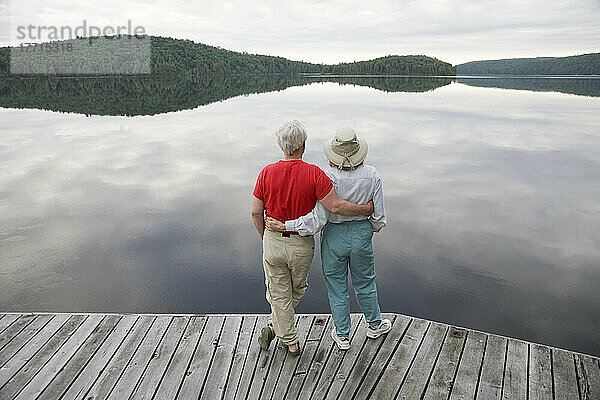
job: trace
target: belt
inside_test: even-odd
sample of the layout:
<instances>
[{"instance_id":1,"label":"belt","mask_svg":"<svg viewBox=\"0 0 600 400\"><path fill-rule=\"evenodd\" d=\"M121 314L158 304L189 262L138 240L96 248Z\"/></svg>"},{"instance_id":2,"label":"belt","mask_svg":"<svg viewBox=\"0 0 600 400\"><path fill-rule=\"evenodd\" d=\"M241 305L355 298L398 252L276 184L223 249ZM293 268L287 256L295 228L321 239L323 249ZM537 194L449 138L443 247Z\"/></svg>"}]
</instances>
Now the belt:
<instances>
[{"instance_id":1,"label":"belt","mask_svg":"<svg viewBox=\"0 0 600 400\"><path fill-rule=\"evenodd\" d=\"M300 234L297 232L283 232L281 233L282 237L298 236Z\"/></svg>"}]
</instances>

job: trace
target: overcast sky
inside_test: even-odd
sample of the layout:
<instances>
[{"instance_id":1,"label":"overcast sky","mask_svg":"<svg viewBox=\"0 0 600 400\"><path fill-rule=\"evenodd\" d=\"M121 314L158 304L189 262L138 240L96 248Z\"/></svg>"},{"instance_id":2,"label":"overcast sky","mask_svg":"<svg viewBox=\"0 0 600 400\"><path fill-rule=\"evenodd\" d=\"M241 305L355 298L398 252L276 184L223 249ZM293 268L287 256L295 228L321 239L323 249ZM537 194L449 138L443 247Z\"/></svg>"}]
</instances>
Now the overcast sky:
<instances>
[{"instance_id":1,"label":"overcast sky","mask_svg":"<svg viewBox=\"0 0 600 400\"><path fill-rule=\"evenodd\" d=\"M412 0L330 1L308 0L281 1L201 0L112 0L75 2L71 0L0 0L0 42L5 45L16 40L16 26L33 24L77 27L86 19L88 26L125 25L130 18L134 26L142 26L148 34L188 39L233 50L282 56L296 60L331 63L369 59L391 54L426 54L455 64L482 59L546 56L564 56L600 51L600 0L566 0L558 1L536 0L482 0L476 1Z\"/></svg>"}]
</instances>

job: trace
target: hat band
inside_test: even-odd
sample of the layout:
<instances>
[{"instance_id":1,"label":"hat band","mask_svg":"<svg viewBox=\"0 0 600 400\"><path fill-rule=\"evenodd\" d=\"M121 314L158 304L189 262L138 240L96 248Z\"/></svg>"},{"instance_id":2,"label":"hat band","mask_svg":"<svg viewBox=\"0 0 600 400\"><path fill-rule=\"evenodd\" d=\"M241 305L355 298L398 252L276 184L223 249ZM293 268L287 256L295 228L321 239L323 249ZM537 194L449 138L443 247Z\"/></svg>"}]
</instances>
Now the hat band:
<instances>
[{"instance_id":1,"label":"hat band","mask_svg":"<svg viewBox=\"0 0 600 400\"><path fill-rule=\"evenodd\" d=\"M353 141L356 145L356 147L349 151L350 152L345 151L338 146L335 146L335 145L331 147L333 151L333 152L342 157L350 157L354 155L360 150L360 146L357 141Z\"/></svg>"}]
</instances>

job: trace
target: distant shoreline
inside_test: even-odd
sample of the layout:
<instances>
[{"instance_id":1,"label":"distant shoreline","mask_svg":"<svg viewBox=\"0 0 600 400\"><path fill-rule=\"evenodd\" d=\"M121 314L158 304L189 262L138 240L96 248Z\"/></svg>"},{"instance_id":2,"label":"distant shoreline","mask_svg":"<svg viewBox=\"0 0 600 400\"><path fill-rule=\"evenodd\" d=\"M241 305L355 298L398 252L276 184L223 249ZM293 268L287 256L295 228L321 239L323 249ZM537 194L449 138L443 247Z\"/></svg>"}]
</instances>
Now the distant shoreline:
<instances>
[{"instance_id":1,"label":"distant shoreline","mask_svg":"<svg viewBox=\"0 0 600 400\"><path fill-rule=\"evenodd\" d=\"M494 75L456 75L455 78L466 79L497 79L501 78L520 79L600 79L600 75L523 75L498 74Z\"/></svg>"},{"instance_id":2,"label":"distant shoreline","mask_svg":"<svg viewBox=\"0 0 600 400\"><path fill-rule=\"evenodd\" d=\"M413 78L417 79L422 78L474 79L600 79L600 75L512 75L508 74L472 75L412 75L358 74L297 73L299 74L291 74L301 78ZM43 74L0 74L0 79L6 78L13 79L42 79L46 78L61 79L97 79L140 78L162 78L175 77L179 78L198 77L206 76L207 77L216 76L213 74L190 74L183 77L177 74L113 74L79 75L75 74L71 75ZM252 77L278 77L285 76L290 74L278 73L256 74L250 74L234 73L232 74L218 74L223 76L227 75L239 77L245 76Z\"/></svg>"},{"instance_id":3,"label":"distant shoreline","mask_svg":"<svg viewBox=\"0 0 600 400\"><path fill-rule=\"evenodd\" d=\"M487 75L534 76L600 76L600 53L589 53L580 55L561 57L514 58L509 59L486 60L467 62L456 66L456 75Z\"/></svg>"}]
</instances>

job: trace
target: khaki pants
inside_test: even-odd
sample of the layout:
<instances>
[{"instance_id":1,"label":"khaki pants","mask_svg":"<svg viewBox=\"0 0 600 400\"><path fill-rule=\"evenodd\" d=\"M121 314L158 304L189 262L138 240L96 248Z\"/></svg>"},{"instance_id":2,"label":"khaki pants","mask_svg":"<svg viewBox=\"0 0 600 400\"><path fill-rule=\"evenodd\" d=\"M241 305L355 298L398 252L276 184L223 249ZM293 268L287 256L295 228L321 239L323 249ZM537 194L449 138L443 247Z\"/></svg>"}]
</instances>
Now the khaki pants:
<instances>
[{"instance_id":1,"label":"khaki pants","mask_svg":"<svg viewBox=\"0 0 600 400\"><path fill-rule=\"evenodd\" d=\"M290 235L290 237L283 237L281 233L265 230L263 238L263 265L265 273L266 297L271 306L271 314L270 319L277 337L287 346L298 342L297 333L294 322L294 309L304 294L308 286L307 277L314 253L314 240L312 236L304 237L297 235Z\"/></svg>"}]
</instances>

